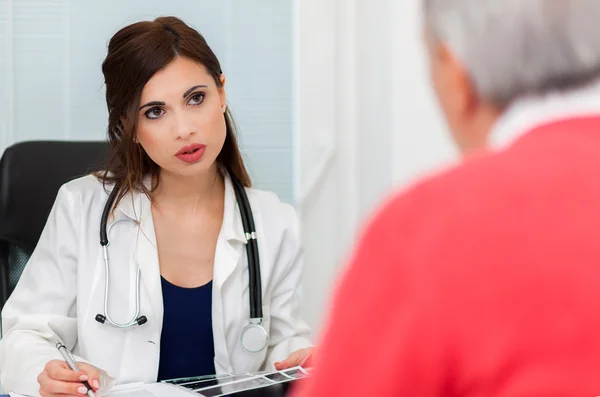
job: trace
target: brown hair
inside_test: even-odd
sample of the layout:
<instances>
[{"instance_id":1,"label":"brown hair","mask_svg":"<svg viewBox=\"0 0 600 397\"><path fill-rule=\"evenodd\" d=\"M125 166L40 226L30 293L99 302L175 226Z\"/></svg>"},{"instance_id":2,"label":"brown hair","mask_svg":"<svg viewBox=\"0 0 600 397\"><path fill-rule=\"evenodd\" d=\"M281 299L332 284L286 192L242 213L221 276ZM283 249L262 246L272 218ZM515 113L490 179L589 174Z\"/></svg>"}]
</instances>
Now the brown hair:
<instances>
[{"instance_id":1,"label":"brown hair","mask_svg":"<svg viewBox=\"0 0 600 397\"><path fill-rule=\"evenodd\" d=\"M141 146L135 142L140 98L143 88L153 75L165 67L178 56L185 57L202 64L214 79L218 88L223 87L220 78L222 73L219 61L201 34L176 17L160 17L153 21L145 21L132 24L121 29L111 39L108 46L108 53L102 65L106 88L106 98L108 109L108 137L111 148L111 153L106 169L98 175L103 184L114 183L118 192L115 205L128 193L134 190L140 190L149 197L158 185L159 166L150 159ZM251 181L245 167L237 144L235 124L228 107L225 113L226 127L226 136L223 148L217 158L217 162L236 178L246 187L250 187ZM144 185L144 178L151 174L153 183L150 189Z\"/></svg>"}]
</instances>

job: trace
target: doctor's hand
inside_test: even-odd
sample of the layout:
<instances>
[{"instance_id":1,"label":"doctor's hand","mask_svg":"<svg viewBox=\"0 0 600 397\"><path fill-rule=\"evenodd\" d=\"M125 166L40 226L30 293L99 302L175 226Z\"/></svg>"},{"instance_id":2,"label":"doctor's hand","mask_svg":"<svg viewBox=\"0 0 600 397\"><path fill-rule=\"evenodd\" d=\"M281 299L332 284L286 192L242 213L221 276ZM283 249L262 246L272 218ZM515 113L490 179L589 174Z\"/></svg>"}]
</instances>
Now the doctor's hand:
<instances>
[{"instance_id":1,"label":"doctor's hand","mask_svg":"<svg viewBox=\"0 0 600 397\"><path fill-rule=\"evenodd\" d=\"M311 366L313 357L314 347L311 347L298 350L292 353L286 360L279 362L274 363L275 369L279 371L296 366L309 367Z\"/></svg>"},{"instance_id":2,"label":"doctor's hand","mask_svg":"<svg viewBox=\"0 0 600 397\"><path fill-rule=\"evenodd\" d=\"M59 360L52 360L47 363L43 371L38 377L38 382L40 386L40 396L47 397L85 396L87 391L86 387L81 382L87 380L95 393L99 388L100 371L96 368L86 363L77 363L79 370L78 372L71 370L65 361Z\"/></svg>"}]
</instances>

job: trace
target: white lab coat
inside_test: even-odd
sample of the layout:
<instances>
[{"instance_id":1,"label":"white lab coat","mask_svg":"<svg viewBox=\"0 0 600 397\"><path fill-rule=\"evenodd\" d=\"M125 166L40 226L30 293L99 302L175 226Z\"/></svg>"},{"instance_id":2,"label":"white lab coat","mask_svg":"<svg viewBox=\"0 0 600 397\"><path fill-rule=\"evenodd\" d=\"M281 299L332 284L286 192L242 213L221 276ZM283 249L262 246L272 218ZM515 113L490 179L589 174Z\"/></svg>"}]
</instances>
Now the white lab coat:
<instances>
[{"instance_id":1,"label":"white lab coat","mask_svg":"<svg viewBox=\"0 0 600 397\"><path fill-rule=\"evenodd\" d=\"M155 235L149 199L141 192L128 195L120 202L108 224L125 219L139 221L139 226L132 222L119 222L109 233L110 282L109 314L115 321L126 322L132 317L135 305L135 277L138 264L141 269L141 314L149 318L146 324L125 329L119 329L95 321L96 314L103 313L105 274L99 235L101 214L108 196L101 183L93 176L86 176L62 186L38 244L2 314L3 337L0 343L0 380L5 392L38 395L37 377L49 360L62 358L52 342L60 340L71 350L78 360L87 362L104 370L117 379L117 384L133 382L153 382L157 380L163 312L160 274ZM299 290L302 265L298 218L292 207L279 201L275 194L254 189L246 189L255 220L261 265L264 326L269 334L269 347L260 353L248 353L239 343L241 331L249 320L249 290L247 261L242 221L231 182L226 176L223 224L217 242L214 264L212 317L215 352L214 362L217 373L256 371L272 367L274 362L284 359L295 350L310 346L310 329L299 317Z\"/></svg>"}]
</instances>

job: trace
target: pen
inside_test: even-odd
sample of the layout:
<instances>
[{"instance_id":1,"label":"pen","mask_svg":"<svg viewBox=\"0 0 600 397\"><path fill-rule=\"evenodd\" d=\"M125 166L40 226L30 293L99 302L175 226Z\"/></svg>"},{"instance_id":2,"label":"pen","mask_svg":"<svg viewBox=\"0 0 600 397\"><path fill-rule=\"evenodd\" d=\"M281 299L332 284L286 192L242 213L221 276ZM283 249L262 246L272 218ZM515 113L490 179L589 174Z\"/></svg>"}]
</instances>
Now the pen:
<instances>
[{"instance_id":1,"label":"pen","mask_svg":"<svg viewBox=\"0 0 600 397\"><path fill-rule=\"evenodd\" d=\"M56 342L56 346L66 362L72 370L78 372L79 370L76 364L72 358L70 353L67 349L61 342ZM87 395L90 397L96 397L94 392L92 388L87 381L82 381L83 385L87 388Z\"/></svg>"}]
</instances>

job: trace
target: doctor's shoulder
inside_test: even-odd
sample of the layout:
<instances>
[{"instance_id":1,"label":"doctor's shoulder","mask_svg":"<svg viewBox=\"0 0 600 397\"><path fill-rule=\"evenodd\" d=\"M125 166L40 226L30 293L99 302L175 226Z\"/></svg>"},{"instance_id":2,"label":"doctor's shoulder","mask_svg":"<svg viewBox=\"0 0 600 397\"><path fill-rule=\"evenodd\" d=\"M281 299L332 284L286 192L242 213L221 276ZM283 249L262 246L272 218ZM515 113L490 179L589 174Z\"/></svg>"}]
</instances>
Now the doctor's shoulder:
<instances>
[{"instance_id":1,"label":"doctor's shoulder","mask_svg":"<svg viewBox=\"0 0 600 397\"><path fill-rule=\"evenodd\" d=\"M300 232L299 231L300 223L298 214L295 208L290 204L282 201L278 195L272 191L262 190L254 188L247 188L246 190L250 204L256 217L260 219L261 225L264 232L270 235L277 233L291 234L294 239L299 239Z\"/></svg>"},{"instance_id":2,"label":"doctor's shoulder","mask_svg":"<svg viewBox=\"0 0 600 397\"><path fill-rule=\"evenodd\" d=\"M247 195L255 217L257 238L261 259L261 269L263 289L267 294L277 288L299 288L301 275L303 268L303 249L300 230L300 220L297 212L292 205L281 200L279 196L273 192L251 188L246 188Z\"/></svg>"},{"instance_id":3,"label":"doctor's shoulder","mask_svg":"<svg viewBox=\"0 0 600 397\"><path fill-rule=\"evenodd\" d=\"M65 183L61 186L58 192L55 203L55 207L68 207L71 213L75 213L79 212L82 216L94 212L101 211L110 193L114 187L114 183L103 183L101 179L95 174L88 174Z\"/></svg>"}]
</instances>

